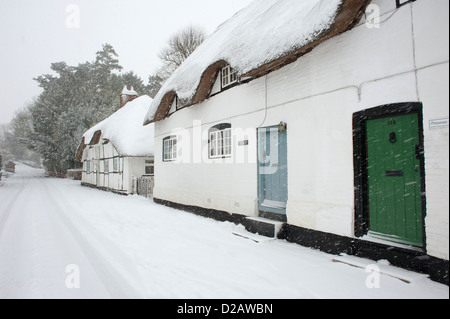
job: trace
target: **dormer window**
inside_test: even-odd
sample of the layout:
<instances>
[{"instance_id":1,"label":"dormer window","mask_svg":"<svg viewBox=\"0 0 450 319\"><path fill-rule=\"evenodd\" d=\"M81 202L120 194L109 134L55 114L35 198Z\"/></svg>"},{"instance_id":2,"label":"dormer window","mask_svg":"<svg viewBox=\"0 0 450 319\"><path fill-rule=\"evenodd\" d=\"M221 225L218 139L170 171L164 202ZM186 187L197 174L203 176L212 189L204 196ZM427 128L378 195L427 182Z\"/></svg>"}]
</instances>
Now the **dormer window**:
<instances>
[{"instance_id":1,"label":"dormer window","mask_svg":"<svg viewBox=\"0 0 450 319\"><path fill-rule=\"evenodd\" d=\"M237 82L238 76L237 78L237 73L229 66L231 65L228 65L222 69L222 88L224 88L231 85L232 84Z\"/></svg>"}]
</instances>

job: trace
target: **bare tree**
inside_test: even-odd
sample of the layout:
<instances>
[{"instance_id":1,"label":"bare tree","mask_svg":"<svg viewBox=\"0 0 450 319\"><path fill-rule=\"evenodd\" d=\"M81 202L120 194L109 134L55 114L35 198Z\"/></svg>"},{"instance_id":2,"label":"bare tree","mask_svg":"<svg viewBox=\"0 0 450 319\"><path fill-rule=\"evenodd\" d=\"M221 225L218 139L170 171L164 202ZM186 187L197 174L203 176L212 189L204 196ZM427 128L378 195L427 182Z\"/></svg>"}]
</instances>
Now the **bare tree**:
<instances>
[{"instance_id":1,"label":"bare tree","mask_svg":"<svg viewBox=\"0 0 450 319\"><path fill-rule=\"evenodd\" d=\"M165 65L175 69L181 65L195 50L206 38L206 33L204 29L200 27L196 27L191 25L183 29L172 35L169 39L166 47L162 48L160 52L159 57L164 64Z\"/></svg>"},{"instance_id":2,"label":"bare tree","mask_svg":"<svg viewBox=\"0 0 450 319\"><path fill-rule=\"evenodd\" d=\"M160 88L164 83L173 73L196 49L206 39L207 35L206 31L201 27L191 25L173 34L168 40L166 46L161 49L158 56L163 64L155 73L149 77L149 90L152 94L156 94Z\"/></svg>"}]
</instances>

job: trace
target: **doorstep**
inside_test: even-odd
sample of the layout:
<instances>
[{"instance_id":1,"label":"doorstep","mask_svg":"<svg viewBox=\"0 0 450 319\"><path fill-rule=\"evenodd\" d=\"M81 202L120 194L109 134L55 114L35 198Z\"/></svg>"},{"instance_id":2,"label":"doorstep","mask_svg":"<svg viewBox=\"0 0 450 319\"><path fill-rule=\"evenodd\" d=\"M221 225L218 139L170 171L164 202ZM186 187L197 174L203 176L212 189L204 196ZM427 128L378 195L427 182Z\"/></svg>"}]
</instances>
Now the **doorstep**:
<instances>
[{"instance_id":1,"label":"doorstep","mask_svg":"<svg viewBox=\"0 0 450 319\"><path fill-rule=\"evenodd\" d=\"M246 217L242 222L246 230L251 233L256 234L267 237L274 238L279 238L282 233L285 222L271 220L266 218L260 217Z\"/></svg>"}]
</instances>

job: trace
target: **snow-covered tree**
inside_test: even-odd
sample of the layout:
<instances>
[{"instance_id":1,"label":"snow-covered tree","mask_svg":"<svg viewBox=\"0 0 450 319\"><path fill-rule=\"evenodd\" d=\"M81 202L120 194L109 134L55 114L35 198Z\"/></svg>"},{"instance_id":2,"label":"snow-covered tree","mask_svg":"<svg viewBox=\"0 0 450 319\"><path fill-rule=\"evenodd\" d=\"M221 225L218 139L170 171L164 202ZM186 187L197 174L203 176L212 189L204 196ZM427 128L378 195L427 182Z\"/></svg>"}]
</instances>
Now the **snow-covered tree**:
<instances>
[{"instance_id":1,"label":"snow-covered tree","mask_svg":"<svg viewBox=\"0 0 450 319\"><path fill-rule=\"evenodd\" d=\"M32 124L32 128L28 135L29 146L35 150L42 156L44 164L48 171L53 171L58 173L65 172L70 168L76 168L82 164L75 162L75 154L83 133L97 123L108 117L119 108L119 95L124 85L132 85L141 94L146 94L146 88L141 79L132 72L121 74L122 68L119 63L117 54L111 45L105 44L101 50L97 52L95 61L82 63L75 67L69 66L64 62L52 63L51 68L54 74L45 74L34 78L45 91L34 101L29 111Z\"/></svg>"},{"instance_id":2,"label":"snow-covered tree","mask_svg":"<svg viewBox=\"0 0 450 319\"><path fill-rule=\"evenodd\" d=\"M4 161L14 160L23 162L35 167L40 167L40 157L37 153L30 149L30 145L28 137L32 130L30 113L28 107L16 112L9 124L3 125L0 129L0 148L4 156Z\"/></svg>"}]
</instances>

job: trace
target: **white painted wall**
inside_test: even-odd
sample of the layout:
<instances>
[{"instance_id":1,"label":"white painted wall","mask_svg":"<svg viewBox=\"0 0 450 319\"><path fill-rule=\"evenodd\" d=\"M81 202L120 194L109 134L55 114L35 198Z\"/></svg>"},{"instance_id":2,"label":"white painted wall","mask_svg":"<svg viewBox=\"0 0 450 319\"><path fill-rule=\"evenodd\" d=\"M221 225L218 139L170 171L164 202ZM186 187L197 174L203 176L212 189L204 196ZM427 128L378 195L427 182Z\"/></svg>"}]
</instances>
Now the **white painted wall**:
<instances>
[{"instance_id":1,"label":"white painted wall","mask_svg":"<svg viewBox=\"0 0 450 319\"><path fill-rule=\"evenodd\" d=\"M416 64L419 69L417 73L418 90L420 99L424 104L424 132L427 209L426 225L427 245L428 251L431 255L447 259L449 258L449 145L449 127L430 128L429 121L434 119L449 118L449 2L442 0L418 1L413 6L414 27L416 50ZM434 5L435 9L432 13L422 14L429 11Z\"/></svg>"},{"instance_id":2,"label":"white painted wall","mask_svg":"<svg viewBox=\"0 0 450 319\"><path fill-rule=\"evenodd\" d=\"M395 10L395 0L377 0L372 3L378 5L381 13L380 28L368 28L364 20L351 31L327 41L299 60L269 75L223 92L197 105L178 111L169 118L156 124L155 184L154 197L179 203L226 211L250 216L257 215L256 127L275 125L282 121L288 123L288 196L287 215L289 224L354 237L354 198L352 116L354 112L390 103L422 101L424 106L424 122L427 204L426 230L428 254L448 260L449 245L448 224L449 215L448 186L449 175L448 127L430 129L428 124L431 119L448 117L449 98L448 87L449 66L448 61L448 0L417 1ZM207 132L210 127L222 122L231 123L234 129L247 130L249 146L237 146L242 137L235 138L231 163L207 159ZM189 141L190 145L184 147L177 162L162 163L162 138L175 134L183 137L183 143ZM243 163L237 159L242 151L248 155Z\"/></svg>"},{"instance_id":3,"label":"white painted wall","mask_svg":"<svg viewBox=\"0 0 450 319\"><path fill-rule=\"evenodd\" d=\"M107 143L101 138L98 144L86 147L83 153L83 165L82 182L98 187L125 192L130 194L137 192L133 181L137 178L139 178L145 174L146 161L153 161L153 157L121 157L111 142ZM87 172L87 161L91 162L91 167L90 172ZM105 162L107 162L108 169L105 173ZM117 160L117 168L114 167L114 160Z\"/></svg>"}]
</instances>

